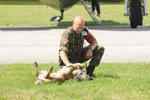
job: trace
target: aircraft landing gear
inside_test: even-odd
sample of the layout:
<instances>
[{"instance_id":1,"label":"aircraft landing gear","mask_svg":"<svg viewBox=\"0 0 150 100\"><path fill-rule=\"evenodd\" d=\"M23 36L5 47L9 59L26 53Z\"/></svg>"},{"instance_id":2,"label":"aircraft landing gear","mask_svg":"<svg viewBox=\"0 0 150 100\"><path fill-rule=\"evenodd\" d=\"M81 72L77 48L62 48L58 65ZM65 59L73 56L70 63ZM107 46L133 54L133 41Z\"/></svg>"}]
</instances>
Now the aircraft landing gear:
<instances>
[{"instance_id":1,"label":"aircraft landing gear","mask_svg":"<svg viewBox=\"0 0 150 100\"><path fill-rule=\"evenodd\" d=\"M129 16L130 23L130 27L133 28L137 28L138 25L142 25L143 23L143 16L144 16L148 15L147 10L147 5L146 0L125 0L125 14L123 15L128 16Z\"/></svg>"},{"instance_id":2,"label":"aircraft landing gear","mask_svg":"<svg viewBox=\"0 0 150 100\"><path fill-rule=\"evenodd\" d=\"M59 21L59 23L62 19L63 21L63 16L64 10L60 10L61 14L60 16L55 16L50 19L50 21Z\"/></svg>"},{"instance_id":3,"label":"aircraft landing gear","mask_svg":"<svg viewBox=\"0 0 150 100\"><path fill-rule=\"evenodd\" d=\"M143 18L141 6L141 1L139 0L131 0L130 7L130 12L129 16L130 22L130 27L132 28L136 28L138 24L139 25L142 25L143 23Z\"/></svg>"}]
</instances>

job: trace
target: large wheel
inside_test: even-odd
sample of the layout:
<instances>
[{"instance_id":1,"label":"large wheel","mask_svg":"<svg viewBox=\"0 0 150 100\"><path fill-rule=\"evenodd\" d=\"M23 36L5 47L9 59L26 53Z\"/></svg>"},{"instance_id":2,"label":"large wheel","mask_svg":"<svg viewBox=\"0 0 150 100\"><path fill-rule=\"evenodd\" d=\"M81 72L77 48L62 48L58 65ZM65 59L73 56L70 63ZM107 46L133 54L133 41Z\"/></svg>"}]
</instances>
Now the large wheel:
<instances>
[{"instance_id":1,"label":"large wheel","mask_svg":"<svg viewBox=\"0 0 150 100\"><path fill-rule=\"evenodd\" d=\"M139 0L131 0L130 3L130 19L129 17L130 21L130 27L132 28L136 28L138 24L139 25L142 25L143 16L142 13L141 1Z\"/></svg>"}]
</instances>

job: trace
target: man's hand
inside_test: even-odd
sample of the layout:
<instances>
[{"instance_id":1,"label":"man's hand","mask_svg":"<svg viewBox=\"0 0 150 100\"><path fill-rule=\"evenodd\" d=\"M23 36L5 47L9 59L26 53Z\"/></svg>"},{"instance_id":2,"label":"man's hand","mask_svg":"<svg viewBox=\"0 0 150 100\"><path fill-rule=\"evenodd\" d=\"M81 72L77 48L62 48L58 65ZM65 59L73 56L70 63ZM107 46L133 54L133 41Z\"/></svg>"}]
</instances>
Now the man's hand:
<instances>
[{"instance_id":1,"label":"man's hand","mask_svg":"<svg viewBox=\"0 0 150 100\"><path fill-rule=\"evenodd\" d=\"M71 63L67 63L66 66L69 67L73 66L75 65Z\"/></svg>"},{"instance_id":2,"label":"man's hand","mask_svg":"<svg viewBox=\"0 0 150 100\"><path fill-rule=\"evenodd\" d=\"M70 67L79 68L81 69L84 68L85 65L81 63L77 63L71 64L73 63L68 63L66 66Z\"/></svg>"},{"instance_id":3,"label":"man's hand","mask_svg":"<svg viewBox=\"0 0 150 100\"><path fill-rule=\"evenodd\" d=\"M76 63L72 66L75 67L80 68L80 69L84 68L85 65L81 63Z\"/></svg>"},{"instance_id":4,"label":"man's hand","mask_svg":"<svg viewBox=\"0 0 150 100\"><path fill-rule=\"evenodd\" d=\"M86 55L87 60L88 59L92 57L93 55L93 50L92 49L88 49Z\"/></svg>"}]
</instances>

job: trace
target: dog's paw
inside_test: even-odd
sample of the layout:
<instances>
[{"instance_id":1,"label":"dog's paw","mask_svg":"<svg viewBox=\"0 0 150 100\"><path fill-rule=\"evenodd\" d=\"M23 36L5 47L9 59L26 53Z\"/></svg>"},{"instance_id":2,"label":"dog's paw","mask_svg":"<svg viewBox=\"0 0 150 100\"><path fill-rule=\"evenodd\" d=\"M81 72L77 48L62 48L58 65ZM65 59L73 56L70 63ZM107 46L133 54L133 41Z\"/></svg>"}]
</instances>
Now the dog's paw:
<instances>
[{"instance_id":1,"label":"dog's paw","mask_svg":"<svg viewBox=\"0 0 150 100\"><path fill-rule=\"evenodd\" d=\"M36 82L35 80L35 85L41 85L43 82L43 80L37 80Z\"/></svg>"}]
</instances>

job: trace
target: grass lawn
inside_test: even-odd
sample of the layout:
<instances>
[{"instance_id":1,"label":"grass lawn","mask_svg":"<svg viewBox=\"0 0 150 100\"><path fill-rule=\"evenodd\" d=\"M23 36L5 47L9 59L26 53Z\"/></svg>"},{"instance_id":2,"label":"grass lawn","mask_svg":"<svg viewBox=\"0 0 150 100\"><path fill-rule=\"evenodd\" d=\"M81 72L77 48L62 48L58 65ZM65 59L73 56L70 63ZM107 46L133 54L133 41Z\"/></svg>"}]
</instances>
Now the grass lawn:
<instances>
[{"instance_id":1,"label":"grass lawn","mask_svg":"<svg viewBox=\"0 0 150 100\"><path fill-rule=\"evenodd\" d=\"M77 15L81 15L85 17L87 22L86 24L89 25L93 25L94 23L82 5L76 4L71 8L65 11L64 21L63 19L63 21L59 23L57 22L53 22L49 21L50 17L54 16L55 15L59 15L60 13L60 12L52 8L45 5L0 5L0 26L60 26L69 25L72 23L72 19ZM124 3L102 3L101 6L101 18L98 19L101 19L102 25L111 25L113 24L118 25L128 25L129 23L129 18L124 16ZM150 24L150 16L146 16L148 17L144 17L144 24ZM150 1L146 1L148 2L148 7L150 6ZM148 8L148 10L150 15L150 11Z\"/></svg>"},{"instance_id":2,"label":"grass lawn","mask_svg":"<svg viewBox=\"0 0 150 100\"><path fill-rule=\"evenodd\" d=\"M73 80L66 81L62 84L54 83L39 85L34 85L34 83L36 79L33 75L34 69L32 65L33 64L20 64L6 65L2 67L0 67L0 100L149 100L150 98L150 68L150 64L141 63L137 64L110 64L104 63L100 65L102 66L97 67L94 73L96 74L95 80L91 81L80 82ZM58 70L59 67L55 64L42 64L40 69L48 69L47 65L48 66L54 66L54 70Z\"/></svg>"}]
</instances>

